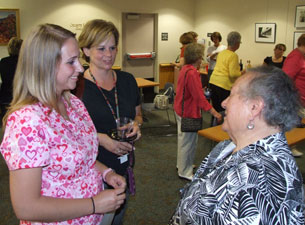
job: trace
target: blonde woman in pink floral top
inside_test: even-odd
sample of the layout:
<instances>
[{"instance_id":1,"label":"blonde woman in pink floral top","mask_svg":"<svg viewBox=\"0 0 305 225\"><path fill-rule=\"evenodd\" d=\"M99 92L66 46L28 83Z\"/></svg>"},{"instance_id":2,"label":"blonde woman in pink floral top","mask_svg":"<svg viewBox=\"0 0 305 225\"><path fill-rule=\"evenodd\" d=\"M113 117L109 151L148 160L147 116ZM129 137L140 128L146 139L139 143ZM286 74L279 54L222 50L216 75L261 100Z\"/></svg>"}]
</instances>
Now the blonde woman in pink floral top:
<instances>
[{"instance_id":1,"label":"blonde woman in pink floral top","mask_svg":"<svg viewBox=\"0 0 305 225\"><path fill-rule=\"evenodd\" d=\"M68 91L75 88L78 75L83 69L79 61L79 49L73 33L59 26L50 24L43 24L34 29L23 44L21 51L14 82L14 94L12 103L4 119L5 131L0 150L10 170L10 190L13 207L17 216L21 220L19 224L83 224L92 225L101 223L103 214L118 209L126 197L124 193L126 185L125 179L104 165L96 161L98 146L97 134L92 121L83 103ZM115 188L111 190L103 190L103 180Z\"/></svg>"}]
</instances>

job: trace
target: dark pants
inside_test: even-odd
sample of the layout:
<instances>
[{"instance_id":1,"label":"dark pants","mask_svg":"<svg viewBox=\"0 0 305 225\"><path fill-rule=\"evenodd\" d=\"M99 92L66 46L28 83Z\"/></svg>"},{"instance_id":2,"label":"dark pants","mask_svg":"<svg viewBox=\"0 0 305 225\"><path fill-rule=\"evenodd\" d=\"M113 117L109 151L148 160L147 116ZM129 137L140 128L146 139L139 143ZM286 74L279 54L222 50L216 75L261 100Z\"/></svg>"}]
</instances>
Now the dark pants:
<instances>
[{"instance_id":1,"label":"dark pants","mask_svg":"<svg viewBox=\"0 0 305 225\"><path fill-rule=\"evenodd\" d=\"M211 75L213 72L213 71L214 70L208 69L208 82L209 82Z\"/></svg>"},{"instance_id":2,"label":"dark pants","mask_svg":"<svg viewBox=\"0 0 305 225\"><path fill-rule=\"evenodd\" d=\"M222 108L221 103L230 95L230 91L224 89L212 84L210 84L210 86L212 93L211 97L212 103L212 104L214 108L217 112L221 112L224 111L224 108Z\"/></svg>"},{"instance_id":3,"label":"dark pants","mask_svg":"<svg viewBox=\"0 0 305 225\"><path fill-rule=\"evenodd\" d=\"M125 214L127 207L127 202L129 198L129 192L128 187L125 193L126 194L126 198L124 202L119 209L117 209L114 213L114 215L110 215L113 213L109 213L105 214L105 218L102 219L101 225L111 224L112 225L122 225L123 223L123 218ZM111 189L113 188L106 183L104 183L105 190L106 189ZM125 178L127 179L126 176Z\"/></svg>"}]
</instances>

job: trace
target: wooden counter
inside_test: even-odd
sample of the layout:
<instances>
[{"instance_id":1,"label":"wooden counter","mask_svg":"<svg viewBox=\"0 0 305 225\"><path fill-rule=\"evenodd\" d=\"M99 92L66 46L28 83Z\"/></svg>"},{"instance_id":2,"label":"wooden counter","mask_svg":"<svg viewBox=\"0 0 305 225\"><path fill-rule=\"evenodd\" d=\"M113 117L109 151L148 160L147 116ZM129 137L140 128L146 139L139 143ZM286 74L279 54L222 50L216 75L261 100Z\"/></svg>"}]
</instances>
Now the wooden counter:
<instances>
[{"instance_id":1,"label":"wooden counter","mask_svg":"<svg viewBox=\"0 0 305 225\"><path fill-rule=\"evenodd\" d=\"M167 82L172 83L174 83L174 65L170 63L161 63L159 66L159 75L160 89L164 89L164 87Z\"/></svg>"},{"instance_id":2,"label":"wooden counter","mask_svg":"<svg viewBox=\"0 0 305 225\"><path fill-rule=\"evenodd\" d=\"M213 127L212 127L205 129L199 130L198 133L199 135L207 138L216 142L219 142L224 140L229 139L229 135L225 132L222 130L221 125ZM287 141L290 146L302 141L305 140L305 128L295 128L285 133ZM305 118L303 118L301 123L305 123Z\"/></svg>"}]
</instances>

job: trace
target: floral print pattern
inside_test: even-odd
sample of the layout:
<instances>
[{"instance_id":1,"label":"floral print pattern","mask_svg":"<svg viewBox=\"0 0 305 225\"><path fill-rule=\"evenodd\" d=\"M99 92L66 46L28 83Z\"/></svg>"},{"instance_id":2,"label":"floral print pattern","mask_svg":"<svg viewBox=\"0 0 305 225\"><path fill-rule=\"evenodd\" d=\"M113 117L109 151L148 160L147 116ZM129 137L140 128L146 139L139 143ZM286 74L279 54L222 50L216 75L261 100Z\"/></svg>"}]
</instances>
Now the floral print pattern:
<instances>
[{"instance_id":1,"label":"floral print pattern","mask_svg":"<svg viewBox=\"0 0 305 225\"><path fill-rule=\"evenodd\" d=\"M89 198L100 192L102 188L102 178L100 172L95 168L95 164L98 148L98 141L96 131L89 115L82 102L71 94L71 104L65 103L65 104L70 121L65 119L58 113L54 110L52 111L47 107L40 103L26 106L14 112L9 116L0 150L10 170L42 167L42 178L41 195L59 198ZM67 221L51 223L42 223L22 221L19 224L91 224L98 224L101 220L102 215L91 215Z\"/></svg>"}]
</instances>

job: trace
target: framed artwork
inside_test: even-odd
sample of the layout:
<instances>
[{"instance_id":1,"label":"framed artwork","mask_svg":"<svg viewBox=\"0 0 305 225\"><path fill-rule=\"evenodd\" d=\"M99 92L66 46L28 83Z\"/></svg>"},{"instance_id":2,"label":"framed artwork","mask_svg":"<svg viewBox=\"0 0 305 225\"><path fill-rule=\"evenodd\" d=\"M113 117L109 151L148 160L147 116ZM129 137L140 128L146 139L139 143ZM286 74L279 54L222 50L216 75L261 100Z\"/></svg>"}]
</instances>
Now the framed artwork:
<instances>
[{"instance_id":1,"label":"framed artwork","mask_svg":"<svg viewBox=\"0 0 305 225\"><path fill-rule=\"evenodd\" d=\"M294 39L293 44L293 49L297 48L297 44L299 37L303 34L305 34L305 31L301 32L303 31L297 31L295 32L294 33L294 37L293 41Z\"/></svg>"},{"instance_id":2,"label":"framed artwork","mask_svg":"<svg viewBox=\"0 0 305 225\"><path fill-rule=\"evenodd\" d=\"M19 9L0 9L0 45L7 45L11 37L20 37L19 18Z\"/></svg>"},{"instance_id":3,"label":"framed artwork","mask_svg":"<svg viewBox=\"0 0 305 225\"><path fill-rule=\"evenodd\" d=\"M276 35L276 24L274 23L255 23L255 42L268 43L275 43Z\"/></svg>"},{"instance_id":4,"label":"framed artwork","mask_svg":"<svg viewBox=\"0 0 305 225\"><path fill-rule=\"evenodd\" d=\"M305 28L305 5L300 5L302 6L296 6L295 21L295 27L298 28Z\"/></svg>"}]
</instances>

